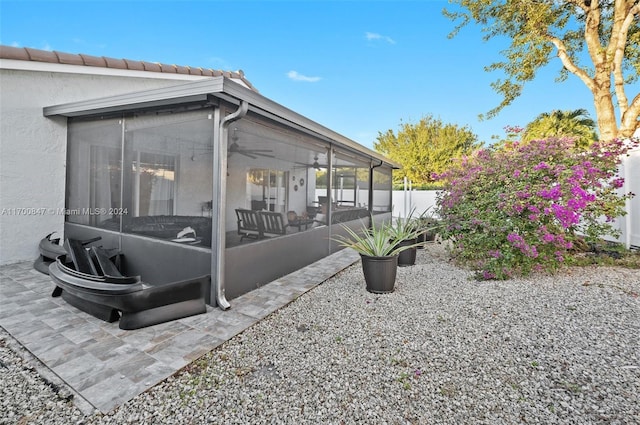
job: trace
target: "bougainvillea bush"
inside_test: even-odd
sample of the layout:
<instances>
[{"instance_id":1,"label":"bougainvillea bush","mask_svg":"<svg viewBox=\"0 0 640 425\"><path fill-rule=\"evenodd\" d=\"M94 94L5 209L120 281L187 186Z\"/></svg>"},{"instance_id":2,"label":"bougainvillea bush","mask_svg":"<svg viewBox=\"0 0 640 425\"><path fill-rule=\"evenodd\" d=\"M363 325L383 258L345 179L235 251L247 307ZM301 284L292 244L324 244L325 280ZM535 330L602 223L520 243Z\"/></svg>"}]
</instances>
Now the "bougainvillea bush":
<instances>
[{"instance_id":1,"label":"bougainvillea bush","mask_svg":"<svg viewBox=\"0 0 640 425\"><path fill-rule=\"evenodd\" d=\"M576 246L594 242L605 235L617 235L610 223L614 218L624 215L625 200L633 194L618 195L624 181L617 173L620 159L636 142L615 140L594 143L588 151L575 151L573 140L550 138L526 143L512 143L508 147L480 150L470 157L464 158L448 172L439 176L445 187L438 200L439 213L442 219L442 236L452 241L451 252L456 259L472 267L482 279L506 279L515 275L525 275L534 270L556 271L564 262Z\"/></svg>"}]
</instances>

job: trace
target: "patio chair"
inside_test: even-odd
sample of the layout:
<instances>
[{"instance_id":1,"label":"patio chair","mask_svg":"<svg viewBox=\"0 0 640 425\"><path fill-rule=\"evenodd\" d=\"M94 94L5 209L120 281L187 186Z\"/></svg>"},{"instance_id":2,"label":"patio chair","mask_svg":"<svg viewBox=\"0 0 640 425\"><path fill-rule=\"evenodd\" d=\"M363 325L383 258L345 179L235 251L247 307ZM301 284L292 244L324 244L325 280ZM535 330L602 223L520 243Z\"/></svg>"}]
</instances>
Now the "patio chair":
<instances>
[{"instance_id":1,"label":"patio chair","mask_svg":"<svg viewBox=\"0 0 640 425\"><path fill-rule=\"evenodd\" d=\"M260 220L261 218L263 236L276 236L285 235L288 225L285 225L282 214L278 212L274 212L260 211Z\"/></svg>"},{"instance_id":2,"label":"patio chair","mask_svg":"<svg viewBox=\"0 0 640 425\"><path fill-rule=\"evenodd\" d=\"M260 220L260 212L258 211L243 209L237 209L235 210L237 218L238 234L241 235L241 242L244 238L261 239L264 237L261 218Z\"/></svg>"},{"instance_id":3,"label":"patio chair","mask_svg":"<svg viewBox=\"0 0 640 425\"><path fill-rule=\"evenodd\" d=\"M315 220L307 216L306 213L302 216L298 216L295 211L288 211L287 216L288 226L290 229L297 228L298 232L302 231L303 229L306 230L315 223Z\"/></svg>"}]
</instances>

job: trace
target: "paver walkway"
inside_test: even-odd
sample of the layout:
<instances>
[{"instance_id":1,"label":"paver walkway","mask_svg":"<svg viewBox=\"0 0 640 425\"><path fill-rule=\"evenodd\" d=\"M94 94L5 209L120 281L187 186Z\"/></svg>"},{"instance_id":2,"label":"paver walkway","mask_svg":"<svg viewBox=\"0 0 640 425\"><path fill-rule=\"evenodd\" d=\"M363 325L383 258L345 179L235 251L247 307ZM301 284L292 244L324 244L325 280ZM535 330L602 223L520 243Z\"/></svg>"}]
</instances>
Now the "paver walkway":
<instances>
[{"instance_id":1,"label":"paver walkway","mask_svg":"<svg viewBox=\"0 0 640 425\"><path fill-rule=\"evenodd\" d=\"M87 403L104 413L109 411L165 379L194 360L200 357L358 260L358 254L351 250L342 250L304 268L230 301L232 308L226 311L207 306L207 313L137 330L128 331L120 330L117 323L106 323L72 307L61 299L51 297L54 285L49 277L33 270L31 263L19 263L0 267L0 326L56 375L72 388L81 403Z\"/></svg>"}]
</instances>

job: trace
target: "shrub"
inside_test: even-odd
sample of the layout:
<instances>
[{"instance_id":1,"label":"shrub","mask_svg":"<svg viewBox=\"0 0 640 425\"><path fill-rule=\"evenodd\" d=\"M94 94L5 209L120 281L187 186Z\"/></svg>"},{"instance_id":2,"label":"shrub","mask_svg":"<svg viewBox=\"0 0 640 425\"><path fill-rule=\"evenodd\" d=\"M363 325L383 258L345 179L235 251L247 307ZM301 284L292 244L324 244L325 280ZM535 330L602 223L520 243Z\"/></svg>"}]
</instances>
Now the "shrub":
<instances>
[{"instance_id":1,"label":"shrub","mask_svg":"<svg viewBox=\"0 0 640 425\"><path fill-rule=\"evenodd\" d=\"M534 270L556 271L575 246L582 241L590 243L607 234L617 236L610 224L613 219L624 214L625 200L634 194L617 195L624 181L616 173L620 158L634 144L617 140L595 143L588 151L577 152L571 139L550 138L526 143L514 143L505 148L480 150L470 157L463 158L453 169L439 176L446 188L437 200L443 225L441 236L452 239L451 252L454 257L477 271L479 277L485 279L505 279L515 275L525 275Z\"/></svg>"}]
</instances>

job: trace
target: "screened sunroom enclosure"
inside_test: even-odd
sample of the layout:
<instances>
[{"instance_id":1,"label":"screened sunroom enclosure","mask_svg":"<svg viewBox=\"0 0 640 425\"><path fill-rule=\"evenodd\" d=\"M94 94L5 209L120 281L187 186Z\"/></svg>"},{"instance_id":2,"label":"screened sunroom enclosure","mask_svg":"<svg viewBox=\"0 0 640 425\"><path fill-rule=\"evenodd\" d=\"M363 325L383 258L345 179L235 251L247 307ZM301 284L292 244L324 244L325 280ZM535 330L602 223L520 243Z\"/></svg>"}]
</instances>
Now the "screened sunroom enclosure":
<instances>
[{"instance_id":1,"label":"screened sunroom enclosure","mask_svg":"<svg viewBox=\"0 0 640 425\"><path fill-rule=\"evenodd\" d=\"M124 254L122 266L127 274L141 275L142 279L159 283L208 274L212 276L207 302L227 309L227 301L311 263L340 249L332 238L345 232L343 226L358 228L368 223L370 215L383 221L391 216L391 172L394 164L376 153L223 77L150 91L44 108L46 116L66 116L68 132L65 237L85 239L101 235L104 247L117 247Z\"/></svg>"}]
</instances>

